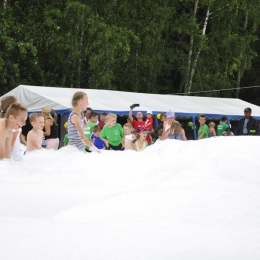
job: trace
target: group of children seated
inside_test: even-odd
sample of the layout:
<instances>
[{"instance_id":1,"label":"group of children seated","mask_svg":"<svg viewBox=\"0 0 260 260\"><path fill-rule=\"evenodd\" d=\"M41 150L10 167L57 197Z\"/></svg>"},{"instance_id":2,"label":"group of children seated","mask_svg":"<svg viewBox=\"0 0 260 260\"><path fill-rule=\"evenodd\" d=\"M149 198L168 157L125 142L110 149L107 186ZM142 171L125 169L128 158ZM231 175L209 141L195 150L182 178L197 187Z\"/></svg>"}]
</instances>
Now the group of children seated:
<instances>
[{"instance_id":1,"label":"group of children seated","mask_svg":"<svg viewBox=\"0 0 260 260\"><path fill-rule=\"evenodd\" d=\"M105 113L100 114L100 121L98 121L99 115L88 107L88 97L86 93L82 92L76 92L72 98L72 110L64 126L68 132L65 136L63 142L64 146L68 145L72 145L85 152L98 151L103 149L119 151L128 150L142 151L154 142L152 135L156 132L157 141L161 141L166 139L187 140L184 130L179 122L175 120L175 113L169 110L166 114L160 114L161 123L154 132L153 119L152 111L147 111L145 122L142 119L142 113L138 112L136 118L139 120L133 120L132 113L132 109L136 106L132 105L127 123L122 126L117 121L117 116L112 113L107 114ZM21 128L24 125L27 118L27 108L18 103L15 97L9 96L2 99L0 109L0 159L13 157L16 160L21 160L22 156L20 150L20 141L26 145L26 152L37 150L42 148L42 142L44 135L47 140L47 149L58 149L59 141L57 134L57 121L50 115L50 110L43 109L41 113L34 113L30 115L30 122L32 126L32 130L27 133L27 140L20 140ZM206 119L205 115L200 115L199 120L200 126L198 132L198 139L219 135L219 131L224 135L233 135L224 119L220 123L216 134L214 122L210 122L209 126L206 125Z\"/></svg>"}]
</instances>

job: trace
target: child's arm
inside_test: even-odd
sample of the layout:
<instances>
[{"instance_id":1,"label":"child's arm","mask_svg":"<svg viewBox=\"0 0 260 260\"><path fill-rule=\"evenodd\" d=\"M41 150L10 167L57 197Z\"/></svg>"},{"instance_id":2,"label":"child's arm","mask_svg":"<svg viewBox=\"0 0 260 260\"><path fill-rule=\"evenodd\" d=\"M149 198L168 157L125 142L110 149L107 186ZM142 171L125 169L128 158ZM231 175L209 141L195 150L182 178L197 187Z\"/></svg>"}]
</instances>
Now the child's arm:
<instances>
[{"instance_id":1,"label":"child's arm","mask_svg":"<svg viewBox=\"0 0 260 260\"><path fill-rule=\"evenodd\" d=\"M199 135L198 140L203 139L203 138L205 134L203 131L200 136Z\"/></svg>"},{"instance_id":2,"label":"child's arm","mask_svg":"<svg viewBox=\"0 0 260 260\"><path fill-rule=\"evenodd\" d=\"M186 135L184 129L181 129L181 133L182 135L183 141L187 141Z\"/></svg>"},{"instance_id":3,"label":"child's arm","mask_svg":"<svg viewBox=\"0 0 260 260\"><path fill-rule=\"evenodd\" d=\"M13 133L11 133L11 136L6 138L5 145L5 158L10 158L11 156L11 150L12 152L11 148L11 144L12 136Z\"/></svg>"},{"instance_id":4,"label":"child's arm","mask_svg":"<svg viewBox=\"0 0 260 260\"><path fill-rule=\"evenodd\" d=\"M27 144L25 137L21 132L20 135L20 142L24 145L26 146Z\"/></svg>"},{"instance_id":5,"label":"child's arm","mask_svg":"<svg viewBox=\"0 0 260 260\"><path fill-rule=\"evenodd\" d=\"M13 131L13 136L11 142L11 150L13 150L14 144L16 140L16 137L19 136L17 135L21 133L19 131L15 131L14 133Z\"/></svg>"},{"instance_id":6,"label":"child's arm","mask_svg":"<svg viewBox=\"0 0 260 260\"><path fill-rule=\"evenodd\" d=\"M71 116L71 121L75 126L79 134L80 138L87 146L91 147L92 145L92 143L85 137L84 132L82 128L80 123L80 119L78 115L75 114Z\"/></svg>"},{"instance_id":7,"label":"child's arm","mask_svg":"<svg viewBox=\"0 0 260 260\"><path fill-rule=\"evenodd\" d=\"M106 138L105 140L106 134L105 135L106 127L105 125L102 130L100 135L100 139L104 141L106 145L106 147L109 147L109 142Z\"/></svg>"}]
</instances>

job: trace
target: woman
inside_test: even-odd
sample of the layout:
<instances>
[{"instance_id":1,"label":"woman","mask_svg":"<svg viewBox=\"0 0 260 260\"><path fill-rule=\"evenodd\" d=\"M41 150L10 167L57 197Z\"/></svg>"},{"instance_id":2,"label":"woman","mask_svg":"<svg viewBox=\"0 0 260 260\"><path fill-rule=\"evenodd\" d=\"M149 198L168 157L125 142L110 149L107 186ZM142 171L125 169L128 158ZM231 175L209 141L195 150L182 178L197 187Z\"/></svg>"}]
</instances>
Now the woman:
<instances>
[{"instance_id":1,"label":"woman","mask_svg":"<svg viewBox=\"0 0 260 260\"><path fill-rule=\"evenodd\" d=\"M173 139L187 141L187 140L184 129L182 128L180 123L176 121L176 122L173 123L166 133L165 136L166 140L167 138L169 139Z\"/></svg>"},{"instance_id":2,"label":"woman","mask_svg":"<svg viewBox=\"0 0 260 260\"><path fill-rule=\"evenodd\" d=\"M46 149L52 149L57 150L59 146L59 142L58 133L57 129L58 125L55 119L57 120L57 116L54 110L49 109L51 108L46 107L42 109L41 113L43 116L45 121L45 125L43 131L45 132L43 133L46 141ZM51 115L50 112L53 112L54 116L54 119Z\"/></svg>"}]
</instances>

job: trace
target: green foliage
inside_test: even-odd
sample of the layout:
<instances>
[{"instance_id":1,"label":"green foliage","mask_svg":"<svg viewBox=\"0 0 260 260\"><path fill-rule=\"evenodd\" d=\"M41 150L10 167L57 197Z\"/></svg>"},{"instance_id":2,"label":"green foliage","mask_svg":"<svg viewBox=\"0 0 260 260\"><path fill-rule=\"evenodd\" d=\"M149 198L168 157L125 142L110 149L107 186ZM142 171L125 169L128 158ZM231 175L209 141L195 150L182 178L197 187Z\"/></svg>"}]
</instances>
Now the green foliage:
<instances>
[{"instance_id":1,"label":"green foliage","mask_svg":"<svg viewBox=\"0 0 260 260\"><path fill-rule=\"evenodd\" d=\"M184 90L184 85L190 80L191 92L202 91L209 91L198 95L219 96L236 96L235 91L211 91L236 87L238 72L242 78L241 85L259 84L259 78L256 70L259 66L259 22L260 0L232 0L228 1L220 0L200 0L197 7L194 1L187 0L177 1L161 0L133 1L101 0L90 1L80 0L73 0L39 1L8 1L6 6L0 14L0 86L0 95L21 84L88 88L157 93L176 93ZM205 34L202 33L208 8L210 12ZM252 98L242 90L239 94ZM260 97L256 94L256 99Z\"/></svg>"}]
</instances>

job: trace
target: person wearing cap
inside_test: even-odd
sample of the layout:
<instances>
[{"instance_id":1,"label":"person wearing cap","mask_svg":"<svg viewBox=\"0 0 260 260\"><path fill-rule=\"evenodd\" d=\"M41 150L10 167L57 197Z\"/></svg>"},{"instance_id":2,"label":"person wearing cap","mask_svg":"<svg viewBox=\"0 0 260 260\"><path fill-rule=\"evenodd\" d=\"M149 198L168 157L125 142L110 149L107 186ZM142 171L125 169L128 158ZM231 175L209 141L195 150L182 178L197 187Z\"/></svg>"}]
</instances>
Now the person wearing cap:
<instances>
[{"instance_id":1,"label":"person wearing cap","mask_svg":"<svg viewBox=\"0 0 260 260\"><path fill-rule=\"evenodd\" d=\"M135 151L140 152L138 151L143 151L148 145L147 141L146 140L147 135L148 131L147 131L148 129L143 126L142 126L138 128L138 133L136 135L136 139L133 140L133 147Z\"/></svg>"},{"instance_id":2,"label":"person wearing cap","mask_svg":"<svg viewBox=\"0 0 260 260\"><path fill-rule=\"evenodd\" d=\"M236 135L240 136L243 135L260 135L259 126L258 121L254 118L251 115L252 113L252 109L248 107L244 109L244 118L240 119L238 122L237 128L235 134Z\"/></svg>"},{"instance_id":3,"label":"person wearing cap","mask_svg":"<svg viewBox=\"0 0 260 260\"><path fill-rule=\"evenodd\" d=\"M165 122L164 120L163 127L163 140L166 139L166 132L170 129L173 122L175 122L175 113L173 111L169 110L166 113L166 118L167 118Z\"/></svg>"},{"instance_id":4,"label":"person wearing cap","mask_svg":"<svg viewBox=\"0 0 260 260\"><path fill-rule=\"evenodd\" d=\"M217 136L222 136L223 132L226 131L227 128L229 128L229 125L227 123L227 117L225 116L224 115L221 119L220 123L217 125Z\"/></svg>"},{"instance_id":5,"label":"person wearing cap","mask_svg":"<svg viewBox=\"0 0 260 260\"><path fill-rule=\"evenodd\" d=\"M152 131L153 129L153 115L152 111L148 110L150 111L147 111L146 116L146 120L144 126L149 130L147 131Z\"/></svg>"}]
</instances>

